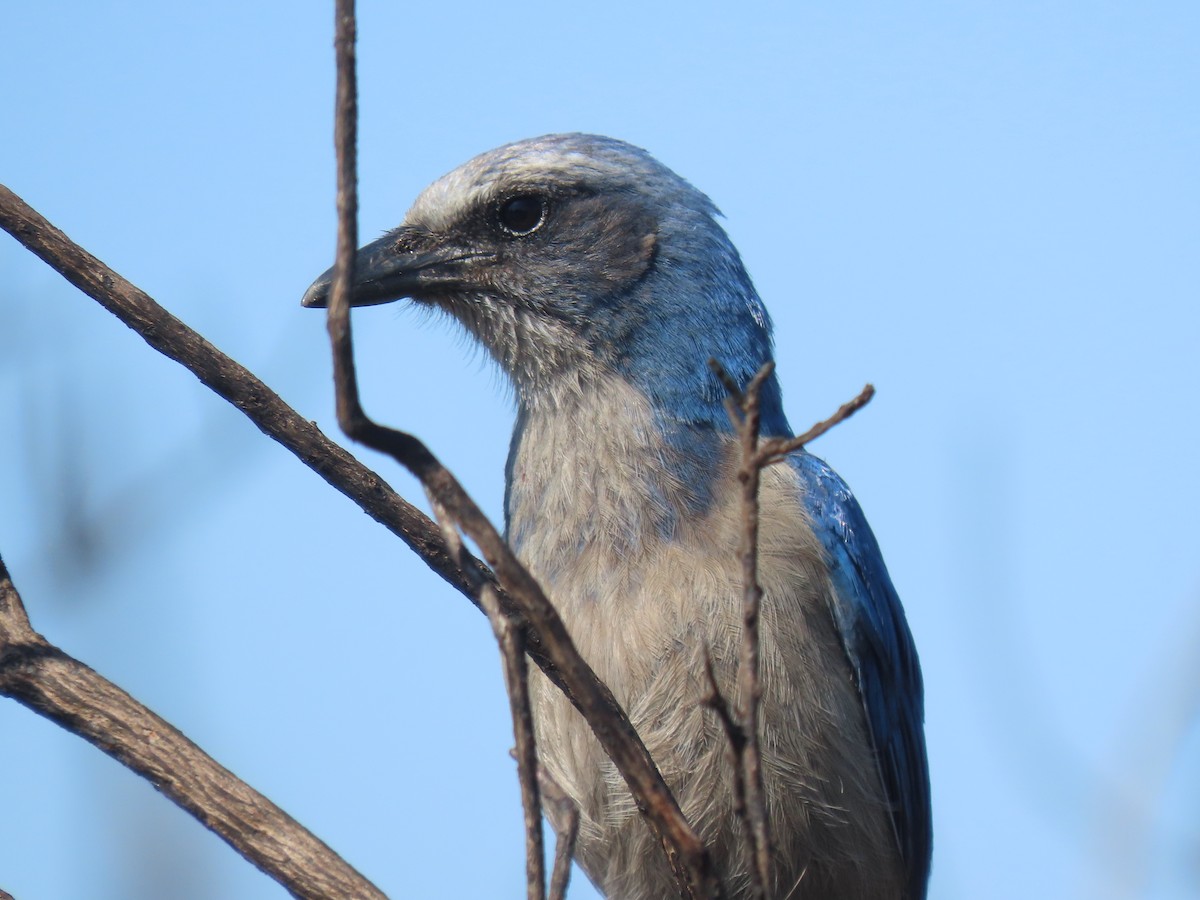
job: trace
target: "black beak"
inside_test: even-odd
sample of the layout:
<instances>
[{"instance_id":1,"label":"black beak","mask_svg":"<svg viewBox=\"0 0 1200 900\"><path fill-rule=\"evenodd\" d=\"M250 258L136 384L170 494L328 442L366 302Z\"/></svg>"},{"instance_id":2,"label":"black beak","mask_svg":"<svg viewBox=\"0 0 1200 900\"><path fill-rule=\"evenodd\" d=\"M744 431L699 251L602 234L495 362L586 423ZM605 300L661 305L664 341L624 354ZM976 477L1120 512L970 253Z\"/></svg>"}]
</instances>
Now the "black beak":
<instances>
[{"instance_id":1,"label":"black beak","mask_svg":"<svg viewBox=\"0 0 1200 900\"><path fill-rule=\"evenodd\" d=\"M466 252L462 248L450 247L421 249L421 237L401 228L359 249L355 258L355 271L350 300L351 306L365 306L385 303L408 297L422 297L428 294L468 287L465 268L466 264L487 259L483 254ZM301 302L305 308L324 308L328 303L333 275L332 267L319 277L306 291Z\"/></svg>"}]
</instances>

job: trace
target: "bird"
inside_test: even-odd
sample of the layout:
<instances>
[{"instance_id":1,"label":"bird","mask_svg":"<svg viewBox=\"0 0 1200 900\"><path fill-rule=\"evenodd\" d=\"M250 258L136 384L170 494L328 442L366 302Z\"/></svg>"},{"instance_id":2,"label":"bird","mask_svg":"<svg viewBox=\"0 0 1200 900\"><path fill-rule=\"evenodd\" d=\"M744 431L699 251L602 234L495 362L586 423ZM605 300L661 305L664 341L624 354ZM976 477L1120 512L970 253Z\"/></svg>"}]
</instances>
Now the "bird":
<instances>
[{"instance_id":1,"label":"bird","mask_svg":"<svg viewBox=\"0 0 1200 900\"><path fill-rule=\"evenodd\" d=\"M610 137L569 132L523 140L481 153L420 192L400 226L358 250L350 304L362 307L402 299L447 314L491 355L512 385L516 414L505 472L505 537L558 609L581 653L622 704L690 822L710 850L725 897L751 897L750 865L732 799L732 771L723 726L705 705L707 656L724 695L733 697L741 626L739 447L710 358L742 385L774 357L771 320L711 199L643 149ZM763 471L760 492L761 671L760 744L772 849L769 896L773 900L921 900L926 894L932 843L922 677L913 638L875 537L853 493L828 464L801 448ZM570 702L537 671L530 682L541 764L581 815L575 860L608 900L659 900L679 894L673 875L615 767ZM778 380L772 372L760 390L762 436L791 436ZM333 270L314 281L301 302L308 308L327 305Z\"/></svg>"}]
</instances>

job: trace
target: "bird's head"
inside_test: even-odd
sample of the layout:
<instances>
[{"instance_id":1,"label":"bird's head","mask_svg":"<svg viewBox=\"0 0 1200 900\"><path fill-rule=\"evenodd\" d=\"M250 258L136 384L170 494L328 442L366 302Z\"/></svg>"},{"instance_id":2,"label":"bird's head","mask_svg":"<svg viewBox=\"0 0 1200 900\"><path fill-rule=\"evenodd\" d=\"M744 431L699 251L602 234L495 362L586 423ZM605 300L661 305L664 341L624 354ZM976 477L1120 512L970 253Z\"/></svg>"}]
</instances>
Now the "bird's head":
<instances>
[{"instance_id":1,"label":"bird's head","mask_svg":"<svg viewBox=\"0 0 1200 900\"><path fill-rule=\"evenodd\" d=\"M608 137L565 133L518 142L482 154L433 183L418 198L399 227L358 251L351 305L364 306L405 298L440 308L461 322L497 359L524 400L564 377L579 384L604 373L624 376L661 402L676 402L675 393L720 408L721 391L706 368L707 359L715 356L743 383L771 354L770 323L736 252L717 220L718 210L707 197L641 149ZM302 299L306 307L326 305L332 269L314 282Z\"/></svg>"}]
</instances>

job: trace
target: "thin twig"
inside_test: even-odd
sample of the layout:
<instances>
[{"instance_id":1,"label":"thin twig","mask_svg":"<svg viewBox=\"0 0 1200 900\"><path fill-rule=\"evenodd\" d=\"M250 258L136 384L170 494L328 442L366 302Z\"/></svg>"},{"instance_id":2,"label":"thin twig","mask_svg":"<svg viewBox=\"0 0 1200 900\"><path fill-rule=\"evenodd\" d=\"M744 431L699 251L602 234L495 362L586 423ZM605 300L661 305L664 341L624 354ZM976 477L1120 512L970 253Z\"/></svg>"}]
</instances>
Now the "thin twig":
<instances>
[{"instance_id":1,"label":"thin twig","mask_svg":"<svg viewBox=\"0 0 1200 900\"><path fill-rule=\"evenodd\" d=\"M742 397L739 433L743 461L738 476L741 485L742 527L742 545L740 549L743 584L743 626L739 656L738 685L740 720L745 733L745 743L740 755L743 776L752 858L751 896L763 899L770 885L771 838L759 743L759 712L761 699L759 618L763 593L758 581L759 508L758 499L761 471L758 459L760 416L759 392L774 368L767 362L753 378Z\"/></svg>"},{"instance_id":2,"label":"thin twig","mask_svg":"<svg viewBox=\"0 0 1200 900\"><path fill-rule=\"evenodd\" d=\"M480 600L501 650L506 689L510 703L510 712L514 727L515 750L522 801L526 839L527 900L545 900L545 869L541 798L539 788L539 772L523 633L502 609L495 588L489 584L480 584ZM465 555L466 551L456 524L450 515L434 498L430 497L431 504L452 553L457 556Z\"/></svg>"},{"instance_id":3,"label":"thin twig","mask_svg":"<svg viewBox=\"0 0 1200 900\"><path fill-rule=\"evenodd\" d=\"M527 900L545 900L545 864L542 825L542 808L538 777L538 764L526 659L521 635L501 609L493 587L487 586L482 591L481 598L501 649L514 732L516 756L524 816L526 856Z\"/></svg>"},{"instance_id":4,"label":"thin twig","mask_svg":"<svg viewBox=\"0 0 1200 900\"><path fill-rule=\"evenodd\" d=\"M788 439L777 438L763 441L759 452L764 456L762 465L770 465L783 460L789 454L813 441L853 415L865 406L874 397L875 389L869 382L857 396L844 404L830 417L815 424L801 435Z\"/></svg>"},{"instance_id":5,"label":"thin twig","mask_svg":"<svg viewBox=\"0 0 1200 900\"><path fill-rule=\"evenodd\" d=\"M383 894L335 853L273 803L234 776L173 727L102 676L53 645L34 630L5 565L0 558L0 695L8 696L86 740L150 782L166 796L227 842L231 847L298 898L383 898Z\"/></svg>"},{"instance_id":6,"label":"thin twig","mask_svg":"<svg viewBox=\"0 0 1200 900\"><path fill-rule=\"evenodd\" d=\"M660 841L685 896L711 899L721 895L708 851L692 830L637 733L609 689L597 677L577 651L563 623L543 591L459 483L418 439L407 433L379 425L366 416L360 404L354 369L349 304L354 268L356 192L356 111L353 68L354 0L337 0L338 96L336 135L339 227L337 249L328 314L339 424L349 437L393 457L419 479L430 497L480 548L504 590L516 602L527 623L543 638L543 645L605 751L620 770L647 822Z\"/></svg>"},{"instance_id":7,"label":"thin twig","mask_svg":"<svg viewBox=\"0 0 1200 900\"><path fill-rule=\"evenodd\" d=\"M725 404L739 441L742 458L737 477L741 486L741 545L739 549L743 581L742 628L737 675L738 706L736 716L731 713L720 694L710 659L706 657L712 699L710 704L722 719L730 742L734 764L734 800L736 817L743 825L747 844L751 896L760 900L766 896L771 880L771 838L759 743L759 711L761 698L759 625L762 593L757 577L759 520L758 496L762 466L758 449L761 413L759 398L761 388L775 368L771 362L764 364L742 392L715 359L708 362L730 394Z\"/></svg>"},{"instance_id":8,"label":"thin twig","mask_svg":"<svg viewBox=\"0 0 1200 900\"><path fill-rule=\"evenodd\" d=\"M338 221L335 262L327 326L333 346L351 344L349 309L357 245L357 100L355 52L356 26L354 0L335 0L336 99L335 104L335 143L337 162L336 204ZM338 423L347 432L347 424L365 418L359 400L354 360L351 354L335 361L334 378Z\"/></svg>"},{"instance_id":9,"label":"thin twig","mask_svg":"<svg viewBox=\"0 0 1200 900\"><path fill-rule=\"evenodd\" d=\"M732 783L733 814L743 828L751 863L750 867L751 889L755 896L763 897L763 880L757 869L756 835L753 828L748 807L745 772L743 761L747 740L747 733L742 723L720 690L709 651L706 647L704 659L707 689L701 698L701 703L716 714L726 734L733 778Z\"/></svg>"},{"instance_id":10,"label":"thin twig","mask_svg":"<svg viewBox=\"0 0 1200 900\"><path fill-rule=\"evenodd\" d=\"M579 810L572 805L570 811L565 814L563 827L556 829L556 838L555 857L549 891L549 900L565 900L571 874L575 846L577 841L579 825Z\"/></svg>"},{"instance_id":11,"label":"thin twig","mask_svg":"<svg viewBox=\"0 0 1200 900\"><path fill-rule=\"evenodd\" d=\"M544 767L539 766L538 777L541 792L556 834L555 859L551 877L548 900L565 900L579 827L579 810L574 802L548 773Z\"/></svg>"}]
</instances>

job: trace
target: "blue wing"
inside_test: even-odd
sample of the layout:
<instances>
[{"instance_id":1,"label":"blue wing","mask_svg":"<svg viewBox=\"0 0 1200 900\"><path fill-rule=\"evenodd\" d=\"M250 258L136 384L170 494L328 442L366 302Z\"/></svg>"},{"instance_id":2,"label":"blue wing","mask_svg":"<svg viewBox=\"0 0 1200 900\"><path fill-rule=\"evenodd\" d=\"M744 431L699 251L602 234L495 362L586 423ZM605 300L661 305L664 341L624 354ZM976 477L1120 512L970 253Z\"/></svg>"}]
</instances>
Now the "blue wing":
<instances>
[{"instance_id":1,"label":"blue wing","mask_svg":"<svg viewBox=\"0 0 1200 900\"><path fill-rule=\"evenodd\" d=\"M923 726L923 684L916 650L898 597L890 579L875 538L853 494L839 476L821 460L801 450L788 459L799 474L805 491L804 501L816 533L823 546L837 596L832 611L842 637L868 721L890 803L897 839L907 867L910 898L917 900L925 896L932 844L929 780Z\"/></svg>"}]
</instances>

